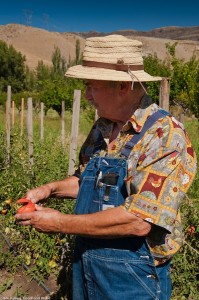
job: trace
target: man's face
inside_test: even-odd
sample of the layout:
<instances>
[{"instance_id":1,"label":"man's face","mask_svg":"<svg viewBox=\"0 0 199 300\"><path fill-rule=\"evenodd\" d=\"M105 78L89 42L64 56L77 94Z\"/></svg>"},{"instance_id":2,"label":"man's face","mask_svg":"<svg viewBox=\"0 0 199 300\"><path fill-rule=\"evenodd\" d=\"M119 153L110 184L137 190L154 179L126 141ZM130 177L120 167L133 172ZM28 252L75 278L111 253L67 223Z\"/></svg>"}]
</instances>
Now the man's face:
<instances>
[{"instance_id":1,"label":"man's face","mask_svg":"<svg viewBox=\"0 0 199 300\"><path fill-rule=\"evenodd\" d=\"M86 89L85 96L88 101L96 108L99 116L102 117L111 119L112 117L114 120L114 111L117 109L118 105L122 105L122 103L118 103L118 92L117 85L115 85L111 86L110 82L105 81L93 80L87 80L86 82L85 80Z\"/></svg>"}]
</instances>

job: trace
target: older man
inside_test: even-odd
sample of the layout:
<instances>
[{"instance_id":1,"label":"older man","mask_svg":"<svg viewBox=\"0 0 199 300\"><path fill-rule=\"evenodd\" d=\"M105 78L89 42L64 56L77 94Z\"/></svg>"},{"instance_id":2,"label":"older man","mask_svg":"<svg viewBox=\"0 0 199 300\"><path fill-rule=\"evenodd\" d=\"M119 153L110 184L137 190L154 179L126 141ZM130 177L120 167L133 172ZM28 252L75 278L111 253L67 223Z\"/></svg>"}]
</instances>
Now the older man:
<instances>
[{"instance_id":1,"label":"older man","mask_svg":"<svg viewBox=\"0 0 199 300\"><path fill-rule=\"evenodd\" d=\"M179 208L183 198L194 178L196 170L196 157L188 137L182 125L174 117L151 102L147 95L144 83L150 81L162 80L158 77L153 77L144 71L141 53L141 43L135 40L131 40L119 35L112 35L105 37L87 38L83 58L83 65L70 67L65 76L85 80L86 88L86 97L96 108L99 116L81 149L79 166L74 175L62 180L49 183L31 190L27 192L26 197L36 203L50 197L67 198L77 198L74 215L67 215L54 210L37 206L37 212L18 215L16 217L21 225L30 225L43 232L58 232L76 235L76 245L73 268L73 299L109 299L113 300L122 299L158 299L165 300L171 298L171 286L169 270L171 257L179 250L182 240L180 215Z\"/></svg>"}]
</instances>

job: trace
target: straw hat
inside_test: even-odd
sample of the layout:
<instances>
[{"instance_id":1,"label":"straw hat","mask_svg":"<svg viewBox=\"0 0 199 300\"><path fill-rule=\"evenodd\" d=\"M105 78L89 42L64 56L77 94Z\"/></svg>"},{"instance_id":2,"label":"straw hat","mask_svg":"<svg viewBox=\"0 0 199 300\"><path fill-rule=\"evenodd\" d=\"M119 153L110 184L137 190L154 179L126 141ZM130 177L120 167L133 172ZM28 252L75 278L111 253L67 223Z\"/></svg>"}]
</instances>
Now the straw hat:
<instances>
[{"instance_id":1,"label":"straw hat","mask_svg":"<svg viewBox=\"0 0 199 300\"><path fill-rule=\"evenodd\" d=\"M158 81L163 79L160 77L156 77L152 76L144 71L143 65L142 50L142 44L140 41L129 39L121 35L110 35L102 37L95 37L87 38L83 55L83 60L82 65L78 65L70 67L64 76L69 77L83 79L104 80L115 81L128 81L139 82Z\"/></svg>"}]
</instances>

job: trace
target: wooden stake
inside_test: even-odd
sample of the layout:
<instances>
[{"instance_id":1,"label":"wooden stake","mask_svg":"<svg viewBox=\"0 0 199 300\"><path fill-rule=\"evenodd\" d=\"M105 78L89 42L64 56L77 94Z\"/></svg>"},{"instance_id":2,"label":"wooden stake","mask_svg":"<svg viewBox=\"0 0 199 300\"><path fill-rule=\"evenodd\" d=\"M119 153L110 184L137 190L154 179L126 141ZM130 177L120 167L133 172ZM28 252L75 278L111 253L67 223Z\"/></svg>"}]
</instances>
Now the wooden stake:
<instances>
[{"instance_id":1,"label":"wooden stake","mask_svg":"<svg viewBox=\"0 0 199 300\"><path fill-rule=\"evenodd\" d=\"M74 93L73 110L72 121L71 138L70 143L70 147L69 166L68 175L72 175L74 173L75 169L76 160L76 156L78 141L78 135L79 121L80 107L81 91L79 90L75 90Z\"/></svg>"},{"instance_id":2,"label":"wooden stake","mask_svg":"<svg viewBox=\"0 0 199 300\"><path fill-rule=\"evenodd\" d=\"M160 89L160 95L159 106L167 111L169 111L169 103L170 87L170 80L168 78L164 78L161 82Z\"/></svg>"},{"instance_id":3,"label":"wooden stake","mask_svg":"<svg viewBox=\"0 0 199 300\"><path fill-rule=\"evenodd\" d=\"M42 141L44 137L44 104L45 103L41 102L41 113L40 128L40 140Z\"/></svg>"},{"instance_id":4,"label":"wooden stake","mask_svg":"<svg viewBox=\"0 0 199 300\"><path fill-rule=\"evenodd\" d=\"M65 101L62 101L62 108L61 117L61 121L62 127L61 125L62 131L61 129L62 144L63 149L65 145Z\"/></svg>"},{"instance_id":5,"label":"wooden stake","mask_svg":"<svg viewBox=\"0 0 199 300\"><path fill-rule=\"evenodd\" d=\"M15 117L14 112L15 108L15 104L13 100L12 102L12 128L14 128Z\"/></svg>"},{"instance_id":6,"label":"wooden stake","mask_svg":"<svg viewBox=\"0 0 199 300\"><path fill-rule=\"evenodd\" d=\"M23 131L24 121L24 98L22 98L21 101L21 137L23 135Z\"/></svg>"},{"instance_id":7,"label":"wooden stake","mask_svg":"<svg viewBox=\"0 0 199 300\"><path fill-rule=\"evenodd\" d=\"M6 151L7 155L6 160L6 165L10 164L10 137L11 129L10 122L11 106L11 86L8 86L7 88L7 92L6 109Z\"/></svg>"},{"instance_id":8,"label":"wooden stake","mask_svg":"<svg viewBox=\"0 0 199 300\"><path fill-rule=\"evenodd\" d=\"M29 156L29 160L31 167L33 164L33 123L32 116L33 118L32 111L32 98L30 98L32 97L28 98L28 103L27 120L27 124L28 138L28 142Z\"/></svg>"}]
</instances>

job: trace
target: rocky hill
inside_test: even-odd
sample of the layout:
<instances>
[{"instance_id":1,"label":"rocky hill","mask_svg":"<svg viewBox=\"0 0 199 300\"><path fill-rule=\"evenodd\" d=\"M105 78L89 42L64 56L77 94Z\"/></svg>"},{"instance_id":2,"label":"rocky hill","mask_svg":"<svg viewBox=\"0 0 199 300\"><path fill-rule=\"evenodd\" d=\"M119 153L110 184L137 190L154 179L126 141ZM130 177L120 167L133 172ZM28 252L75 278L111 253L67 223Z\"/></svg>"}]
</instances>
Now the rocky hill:
<instances>
[{"instance_id":1,"label":"rocky hill","mask_svg":"<svg viewBox=\"0 0 199 300\"><path fill-rule=\"evenodd\" d=\"M85 38L89 36L105 35L105 33L94 32L76 33L64 32L66 33L52 32L38 28L16 24L0 25L0 40L5 41L8 45L13 45L15 49L21 52L26 58L27 65L32 69L36 67L39 60L41 60L46 64L50 65L53 51L55 46L59 47L62 55L67 60L75 58L75 50L76 40L79 39L81 48L83 50L85 43ZM147 32L130 30L122 31L117 31L109 34L121 34L133 39L137 39L143 42L143 53L144 55L156 53L160 59L165 59L167 54L165 46L166 43L173 43L177 41L176 53L178 57L183 59L188 60L195 54L199 59L199 27L182 28L176 27L165 27L163 28L155 29Z\"/></svg>"},{"instance_id":2,"label":"rocky hill","mask_svg":"<svg viewBox=\"0 0 199 300\"><path fill-rule=\"evenodd\" d=\"M167 26L169 27L164 27L155 29L148 31L125 30L116 31L109 33L112 34L121 34L125 36L142 36L149 37L164 38L169 39L184 40L188 40L199 41L199 26L187 27L181 27ZM86 38L90 36L96 36L105 35L105 33L103 33L92 31L88 31L90 32L82 32L78 34L85 38Z\"/></svg>"}]
</instances>

